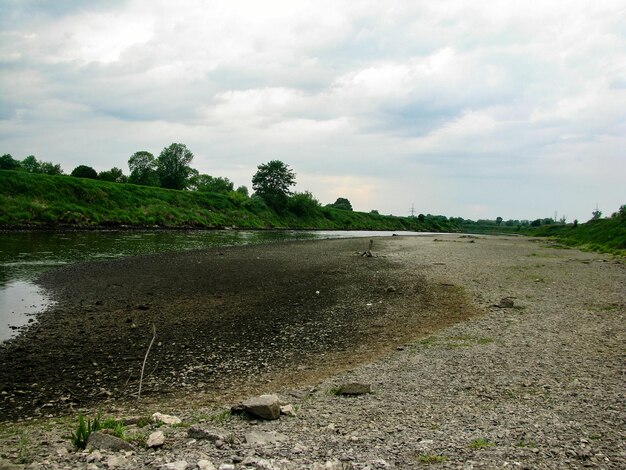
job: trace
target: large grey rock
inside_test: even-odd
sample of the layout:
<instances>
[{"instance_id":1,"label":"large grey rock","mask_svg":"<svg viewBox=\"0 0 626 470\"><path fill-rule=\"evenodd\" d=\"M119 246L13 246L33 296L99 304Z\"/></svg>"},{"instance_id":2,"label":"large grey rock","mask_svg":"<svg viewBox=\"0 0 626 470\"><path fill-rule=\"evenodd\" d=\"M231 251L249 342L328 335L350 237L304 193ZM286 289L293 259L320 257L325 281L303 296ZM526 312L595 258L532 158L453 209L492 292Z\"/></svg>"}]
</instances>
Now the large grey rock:
<instances>
[{"instance_id":1,"label":"large grey rock","mask_svg":"<svg viewBox=\"0 0 626 470\"><path fill-rule=\"evenodd\" d=\"M216 470L216 468L213 463L205 459L204 459L197 461L197 466L199 470Z\"/></svg>"},{"instance_id":2,"label":"large grey rock","mask_svg":"<svg viewBox=\"0 0 626 470\"><path fill-rule=\"evenodd\" d=\"M130 443L109 434L98 431L98 432L91 433L88 439L87 446L95 449L113 451L111 452L128 451L133 451L134 447Z\"/></svg>"},{"instance_id":3,"label":"large grey rock","mask_svg":"<svg viewBox=\"0 0 626 470\"><path fill-rule=\"evenodd\" d=\"M167 470L186 470L188 467L188 462L184 460L180 460L182 461L178 461L164 464L161 468Z\"/></svg>"},{"instance_id":4,"label":"large grey rock","mask_svg":"<svg viewBox=\"0 0 626 470\"><path fill-rule=\"evenodd\" d=\"M242 404L245 411L250 414L266 420L274 420L280 418L280 401L278 397L272 394L273 395L263 395L246 400Z\"/></svg>"}]
</instances>

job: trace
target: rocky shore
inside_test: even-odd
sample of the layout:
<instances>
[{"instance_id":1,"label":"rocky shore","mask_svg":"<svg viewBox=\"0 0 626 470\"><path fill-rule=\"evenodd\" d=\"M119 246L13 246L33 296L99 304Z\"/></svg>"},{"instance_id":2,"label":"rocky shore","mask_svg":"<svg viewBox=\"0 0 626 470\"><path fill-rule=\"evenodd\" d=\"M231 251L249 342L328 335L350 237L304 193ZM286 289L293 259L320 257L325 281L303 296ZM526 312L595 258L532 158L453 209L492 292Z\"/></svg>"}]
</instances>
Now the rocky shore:
<instances>
[{"instance_id":1,"label":"rocky shore","mask_svg":"<svg viewBox=\"0 0 626 470\"><path fill-rule=\"evenodd\" d=\"M55 311L41 317L38 326L2 348L1 397L0 468L134 468L261 468L265 469L340 468L624 468L626 464L626 410L624 395L626 272L623 261L574 250L557 249L540 240L496 237L469 238L458 236L377 238L371 258L360 256L363 240L343 240L204 251L71 266L41 279L60 300ZM116 452L103 445L96 450L74 451L66 437L75 427L78 410L93 414L97 411L125 421L133 448ZM277 394L282 405L291 405L287 414L271 420L230 413L230 406L261 393ZM141 402L135 400L139 369L155 324L158 338L147 362ZM157 412L178 416L181 424L138 423L136 419ZM360 383L368 393L340 395L341 385ZM163 443L146 449L148 436L161 431Z\"/></svg>"}]
</instances>

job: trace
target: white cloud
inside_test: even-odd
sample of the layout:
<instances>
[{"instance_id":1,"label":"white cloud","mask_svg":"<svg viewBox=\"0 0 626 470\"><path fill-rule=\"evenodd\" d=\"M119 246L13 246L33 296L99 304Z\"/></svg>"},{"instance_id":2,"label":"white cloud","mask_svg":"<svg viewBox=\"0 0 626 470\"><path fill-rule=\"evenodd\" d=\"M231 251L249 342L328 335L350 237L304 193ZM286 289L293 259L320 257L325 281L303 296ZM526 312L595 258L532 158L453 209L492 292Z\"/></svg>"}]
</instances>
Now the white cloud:
<instances>
[{"instance_id":1,"label":"white cloud","mask_svg":"<svg viewBox=\"0 0 626 470\"><path fill-rule=\"evenodd\" d=\"M69 170L77 163L125 167L129 155L142 148L157 153L172 141L186 143L196 155L195 166L206 173L221 171L239 184L247 184L258 163L279 157L297 170L302 189L310 189L321 199L348 196L356 207L404 214L412 202L420 203L421 212L445 212L449 215L507 216L532 218L554 210L532 194L550 199L549 192L558 189L563 212L582 211L583 200L601 194L609 212L623 203L624 168L623 137L626 133L626 10L619 0L596 2L581 0L532 2L489 0L477 4L459 0L433 1L245 1L215 2L199 0L52 3L10 2L0 35L1 98L0 140L2 151L59 161Z\"/></svg>"}]
</instances>

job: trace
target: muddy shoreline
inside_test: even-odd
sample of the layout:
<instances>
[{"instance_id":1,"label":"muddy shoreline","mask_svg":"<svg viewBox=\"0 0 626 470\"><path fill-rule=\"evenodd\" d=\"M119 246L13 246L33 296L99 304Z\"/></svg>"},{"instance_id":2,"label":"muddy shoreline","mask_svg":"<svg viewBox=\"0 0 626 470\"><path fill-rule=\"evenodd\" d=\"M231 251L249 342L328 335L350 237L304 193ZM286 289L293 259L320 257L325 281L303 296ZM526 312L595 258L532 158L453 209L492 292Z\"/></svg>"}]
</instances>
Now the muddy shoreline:
<instances>
[{"instance_id":1,"label":"muddy shoreline","mask_svg":"<svg viewBox=\"0 0 626 470\"><path fill-rule=\"evenodd\" d=\"M327 240L211 249L190 252L137 256L120 260L79 263L46 273L38 282L52 293L57 306L39 317L39 322L0 348L0 422L74 413L81 408L122 404L136 397L141 365L155 325L157 338L148 358L142 392L145 399L177 399L191 395L206 402L222 403L284 383L308 383L373 359L405 343L478 313L464 298L462 290L447 284L429 283L420 268L407 272L385 254L393 239L377 239L373 258L361 257L364 239Z\"/></svg>"}]
</instances>

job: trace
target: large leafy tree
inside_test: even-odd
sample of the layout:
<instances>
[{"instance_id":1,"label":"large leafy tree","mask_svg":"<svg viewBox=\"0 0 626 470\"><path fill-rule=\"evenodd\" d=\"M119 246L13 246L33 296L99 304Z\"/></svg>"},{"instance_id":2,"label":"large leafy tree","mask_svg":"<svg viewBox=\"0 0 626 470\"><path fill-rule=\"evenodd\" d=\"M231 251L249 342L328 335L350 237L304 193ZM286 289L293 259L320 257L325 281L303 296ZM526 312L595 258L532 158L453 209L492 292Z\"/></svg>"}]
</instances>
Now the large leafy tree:
<instances>
[{"instance_id":1,"label":"large leafy tree","mask_svg":"<svg viewBox=\"0 0 626 470\"><path fill-rule=\"evenodd\" d=\"M346 210L350 211L354 210L349 200L346 198L338 197L334 204L330 204L331 207L338 209Z\"/></svg>"},{"instance_id":2,"label":"large leafy tree","mask_svg":"<svg viewBox=\"0 0 626 470\"><path fill-rule=\"evenodd\" d=\"M45 174L52 175L62 175L63 171L60 164L55 164L51 162L41 162L40 167L41 172Z\"/></svg>"},{"instance_id":3,"label":"large leafy tree","mask_svg":"<svg viewBox=\"0 0 626 470\"><path fill-rule=\"evenodd\" d=\"M21 161L21 167L25 170L30 173L41 173L41 164L34 155L29 155Z\"/></svg>"},{"instance_id":4,"label":"large leafy tree","mask_svg":"<svg viewBox=\"0 0 626 470\"><path fill-rule=\"evenodd\" d=\"M71 176L82 178L94 179L98 179L98 175L95 169L91 167L84 165L79 165L71 172Z\"/></svg>"},{"instance_id":5,"label":"large leafy tree","mask_svg":"<svg viewBox=\"0 0 626 470\"><path fill-rule=\"evenodd\" d=\"M267 204L271 207L278 210L286 208L289 196L291 193L290 189L295 183L295 173L284 162L277 160L273 160L267 163L259 165L258 170L252 178L252 183L253 189L257 195L264 199Z\"/></svg>"},{"instance_id":6,"label":"large leafy tree","mask_svg":"<svg viewBox=\"0 0 626 470\"><path fill-rule=\"evenodd\" d=\"M226 193L233 190L234 185L228 178L222 177L215 177L204 174L200 174L190 177L189 188L196 191L209 192Z\"/></svg>"},{"instance_id":7,"label":"large leafy tree","mask_svg":"<svg viewBox=\"0 0 626 470\"><path fill-rule=\"evenodd\" d=\"M4 154L0 159L0 169L7 170L15 170L20 168L20 162L14 159L13 158L11 154Z\"/></svg>"},{"instance_id":8,"label":"large leafy tree","mask_svg":"<svg viewBox=\"0 0 626 470\"><path fill-rule=\"evenodd\" d=\"M159 181L158 176L156 171L157 165L155 157L152 153L145 151L138 151L133 154L128 161L130 173L128 180L130 183L149 186L159 186Z\"/></svg>"},{"instance_id":9,"label":"large leafy tree","mask_svg":"<svg viewBox=\"0 0 626 470\"><path fill-rule=\"evenodd\" d=\"M177 143L173 143L168 147L164 148L157 159L157 172L162 187L172 189L177 189L181 190L187 188L190 178L195 172L189 165L193 159L193 153L183 144Z\"/></svg>"},{"instance_id":10,"label":"large leafy tree","mask_svg":"<svg viewBox=\"0 0 626 470\"><path fill-rule=\"evenodd\" d=\"M120 168L114 167L111 170L100 172L98 176L100 180L121 183L125 183L128 179L123 173L123 172Z\"/></svg>"}]
</instances>

